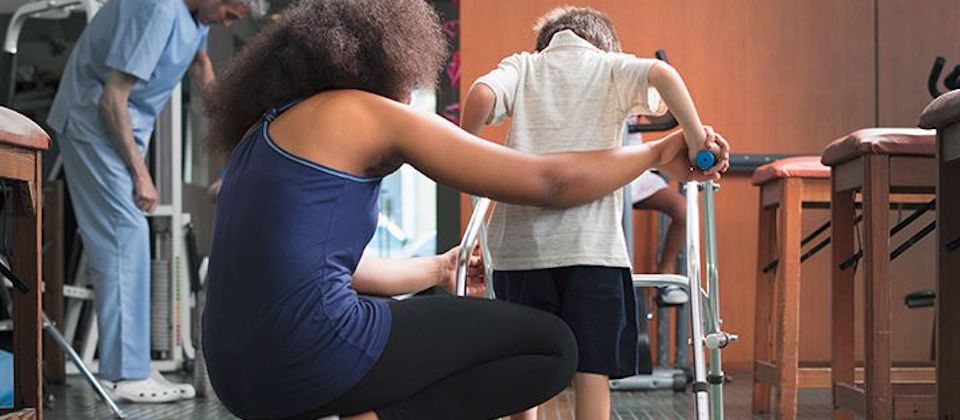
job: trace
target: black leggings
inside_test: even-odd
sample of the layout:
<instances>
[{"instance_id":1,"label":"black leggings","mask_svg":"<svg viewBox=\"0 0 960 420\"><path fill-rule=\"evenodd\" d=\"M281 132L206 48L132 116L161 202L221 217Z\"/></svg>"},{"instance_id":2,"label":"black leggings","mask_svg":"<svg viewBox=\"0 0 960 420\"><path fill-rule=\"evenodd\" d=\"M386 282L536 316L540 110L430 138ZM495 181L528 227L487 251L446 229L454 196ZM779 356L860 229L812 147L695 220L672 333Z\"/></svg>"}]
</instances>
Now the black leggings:
<instances>
[{"instance_id":1,"label":"black leggings","mask_svg":"<svg viewBox=\"0 0 960 420\"><path fill-rule=\"evenodd\" d=\"M544 402L564 389L572 378L577 362L577 347L571 331L559 318L545 312L508 303L482 299L430 296L390 302L392 324L388 342L380 358L362 380L343 395L326 405L298 418L314 418L332 415L352 415L374 410L382 420L403 419L428 420L434 419L486 420L519 412Z\"/></svg>"}]
</instances>

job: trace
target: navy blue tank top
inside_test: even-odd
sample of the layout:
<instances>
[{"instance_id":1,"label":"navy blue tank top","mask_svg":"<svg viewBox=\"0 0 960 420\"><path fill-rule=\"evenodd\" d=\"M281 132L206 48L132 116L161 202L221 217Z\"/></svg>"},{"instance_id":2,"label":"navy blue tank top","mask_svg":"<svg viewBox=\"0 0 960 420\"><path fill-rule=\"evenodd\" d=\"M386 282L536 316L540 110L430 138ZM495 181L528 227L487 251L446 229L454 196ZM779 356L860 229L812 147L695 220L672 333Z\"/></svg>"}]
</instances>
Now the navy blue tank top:
<instances>
[{"instance_id":1,"label":"navy blue tank top","mask_svg":"<svg viewBox=\"0 0 960 420\"><path fill-rule=\"evenodd\" d=\"M340 395L358 382L379 358L389 334L391 318L387 303L359 296L350 286L351 277L377 225L380 178L362 178L334 170L288 153L270 139L268 128L270 122L287 107L270 110L255 129L251 130L231 154L217 205L203 323L203 345L211 383L228 410L243 418L291 416L316 408Z\"/></svg>"}]
</instances>

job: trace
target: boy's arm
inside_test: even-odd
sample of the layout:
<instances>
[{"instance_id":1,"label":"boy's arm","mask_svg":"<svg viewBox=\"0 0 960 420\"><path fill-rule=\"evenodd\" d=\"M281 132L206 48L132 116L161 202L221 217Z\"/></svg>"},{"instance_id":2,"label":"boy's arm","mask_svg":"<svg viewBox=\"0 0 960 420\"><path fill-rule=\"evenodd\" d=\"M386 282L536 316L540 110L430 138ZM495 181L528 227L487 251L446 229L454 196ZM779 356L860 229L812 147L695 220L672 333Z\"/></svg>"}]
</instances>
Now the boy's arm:
<instances>
[{"instance_id":1,"label":"boy's arm","mask_svg":"<svg viewBox=\"0 0 960 420\"><path fill-rule=\"evenodd\" d=\"M462 129L474 135L478 134L485 125L497 125L505 118L512 117L513 104L520 78L522 62L522 55L516 54L502 60L495 69L477 79L471 87L463 106L460 125Z\"/></svg>"},{"instance_id":2,"label":"boy's arm","mask_svg":"<svg viewBox=\"0 0 960 420\"><path fill-rule=\"evenodd\" d=\"M477 135L489 119L494 109L496 102L496 95L491 88L486 85L481 83L473 84L464 103L460 124L462 129L472 134Z\"/></svg>"},{"instance_id":3,"label":"boy's arm","mask_svg":"<svg viewBox=\"0 0 960 420\"><path fill-rule=\"evenodd\" d=\"M673 67L666 63L658 62L651 67L648 74L648 81L659 93L662 99L683 130L691 158L695 156L697 152L708 147L705 143L707 138L706 133L689 92L679 74Z\"/></svg>"}]
</instances>

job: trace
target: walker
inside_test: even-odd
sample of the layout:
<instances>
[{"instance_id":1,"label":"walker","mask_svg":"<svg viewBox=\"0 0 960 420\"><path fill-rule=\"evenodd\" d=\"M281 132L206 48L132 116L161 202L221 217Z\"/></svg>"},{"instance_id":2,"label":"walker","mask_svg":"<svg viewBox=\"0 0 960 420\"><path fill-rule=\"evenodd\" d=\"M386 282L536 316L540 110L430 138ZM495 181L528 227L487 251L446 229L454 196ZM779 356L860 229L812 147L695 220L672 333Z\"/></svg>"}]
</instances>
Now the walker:
<instances>
[{"instance_id":1,"label":"walker","mask_svg":"<svg viewBox=\"0 0 960 420\"><path fill-rule=\"evenodd\" d=\"M720 189L716 182L688 182L684 185L687 204L687 275L633 274L634 287L657 287L673 285L683 288L689 293L690 289L699 290L699 294L690 293L690 303L694 357L694 381L692 385L695 399L696 420L723 420L723 389L724 375L722 369L721 350L731 343L738 341L738 336L722 331L719 314L718 279L714 193ZM485 235L485 220L492 201L481 197L476 203L460 245L460 257L456 275L456 292L458 296L465 296L467 265L474 245ZM703 220L705 226L703 239L706 247L706 255L701 254L700 210L702 205L705 213ZM702 285L701 258L705 258L707 284L705 289ZM485 242L479 241L485 264L489 260ZM485 271L489 280L490 267L486 266ZM706 360L709 353L709 371ZM492 290L488 283L488 290Z\"/></svg>"}]
</instances>

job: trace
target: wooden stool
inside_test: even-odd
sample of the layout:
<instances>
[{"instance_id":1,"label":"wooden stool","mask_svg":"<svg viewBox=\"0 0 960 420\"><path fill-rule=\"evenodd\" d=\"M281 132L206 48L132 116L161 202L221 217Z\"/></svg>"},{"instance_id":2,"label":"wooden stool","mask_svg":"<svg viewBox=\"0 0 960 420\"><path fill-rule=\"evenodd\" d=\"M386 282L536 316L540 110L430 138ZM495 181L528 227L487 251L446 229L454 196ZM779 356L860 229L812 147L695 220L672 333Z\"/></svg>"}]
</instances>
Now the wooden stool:
<instances>
[{"instance_id":1,"label":"wooden stool","mask_svg":"<svg viewBox=\"0 0 960 420\"><path fill-rule=\"evenodd\" d=\"M960 212L960 90L954 90L934 100L922 114L920 127L937 129L938 165L937 204L937 270L938 274L937 295L937 375L938 419L960 419L960 360L956 353L960 346L960 307L957 303L960 296L960 223L957 216Z\"/></svg>"},{"instance_id":2,"label":"wooden stool","mask_svg":"<svg viewBox=\"0 0 960 420\"><path fill-rule=\"evenodd\" d=\"M14 231L11 270L25 283L26 291L14 289L12 293L14 306L13 320L14 388L14 408L0 410L0 415L19 411L14 417L22 419L42 418L41 375L41 304L41 229L42 211L40 198L42 175L41 152L49 147L49 137L37 124L15 111L0 107L0 180L12 181L18 198L13 207Z\"/></svg>"},{"instance_id":3,"label":"wooden stool","mask_svg":"<svg viewBox=\"0 0 960 420\"><path fill-rule=\"evenodd\" d=\"M798 354L799 340L801 239L803 208L817 207L824 208L830 203L830 169L820 163L819 155L782 159L760 167L753 174L752 183L760 188L760 215L754 347L755 351L753 403L753 412L759 414L769 410L771 385L779 388L774 418L796 419L798 379L800 371ZM799 381L802 386L810 381Z\"/></svg>"},{"instance_id":4,"label":"wooden stool","mask_svg":"<svg viewBox=\"0 0 960 420\"><path fill-rule=\"evenodd\" d=\"M935 143L933 133L929 130L876 128L859 130L832 143L824 150L822 162L832 168L831 183L832 262L831 266L832 300L831 367L833 390L833 410L835 419L848 419L855 413L872 420L894 419L896 409L902 418L909 413L926 418L932 393L932 384L913 382L897 389L898 396L894 399L892 375L890 314L891 310L890 276L889 217L890 194L933 194L935 179ZM865 389L857 387L855 381L854 312L854 277L856 265L843 270L840 265L854 255L854 231L855 193L861 191L863 210L863 251L861 264L864 268L865 352Z\"/></svg>"}]
</instances>

